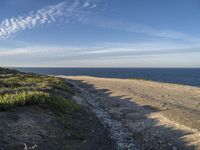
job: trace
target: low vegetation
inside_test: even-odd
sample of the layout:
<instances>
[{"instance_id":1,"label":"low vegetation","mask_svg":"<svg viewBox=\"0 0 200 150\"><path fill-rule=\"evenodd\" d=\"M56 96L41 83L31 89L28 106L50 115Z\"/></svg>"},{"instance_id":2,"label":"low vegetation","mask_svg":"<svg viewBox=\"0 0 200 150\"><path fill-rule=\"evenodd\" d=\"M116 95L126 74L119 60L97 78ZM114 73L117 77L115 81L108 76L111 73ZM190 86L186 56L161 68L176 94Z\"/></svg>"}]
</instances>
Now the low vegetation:
<instances>
[{"instance_id":1,"label":"low vegetation","mask_svg":"<svg viewBox=\"0 0 200 150\"><path fill-rule=\"evenodd\" d=\"M0 111L9 111L16 108L16 107L32 105L38 105L42 107L46 106L54 112L60 122L68 129L72 130L73 126L71 120L71 114L77 110L81 107L73 102L74 101L69 100L70 95L73 95L74 91L70 84L65 82L65 80L51 76L39 75L34 74L30 73L22 73L15 70L0 68ZM79 135L74 132L74 135Z\"/></svg>"}]
</instances>

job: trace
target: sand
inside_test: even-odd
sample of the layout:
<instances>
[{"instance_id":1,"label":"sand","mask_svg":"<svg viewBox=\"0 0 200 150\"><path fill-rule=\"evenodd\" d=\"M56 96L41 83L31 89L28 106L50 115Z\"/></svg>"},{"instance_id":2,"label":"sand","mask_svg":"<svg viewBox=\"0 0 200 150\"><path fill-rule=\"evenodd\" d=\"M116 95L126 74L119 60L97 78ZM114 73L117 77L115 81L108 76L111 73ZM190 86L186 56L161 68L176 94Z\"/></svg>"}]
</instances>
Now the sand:
<instances>
[{"instance_id":1,"label":"sand","mask_svg":"<svg viewBox=\"0 0 200 150\"><path fill-rule=\"evenodd\" d=\"M100 78L84 76L66 76L65 78L73 84L78 91L75 100L86 107L94 111L104 124L105 126L109 126L112 137L115 141L119 149L121 148L132 149L194 149L200 149L200 88L188 86L155 82L151 81L126 79L116 79ZM120 131L120 135L116 133Z\"/></svg>"}]
</instances>

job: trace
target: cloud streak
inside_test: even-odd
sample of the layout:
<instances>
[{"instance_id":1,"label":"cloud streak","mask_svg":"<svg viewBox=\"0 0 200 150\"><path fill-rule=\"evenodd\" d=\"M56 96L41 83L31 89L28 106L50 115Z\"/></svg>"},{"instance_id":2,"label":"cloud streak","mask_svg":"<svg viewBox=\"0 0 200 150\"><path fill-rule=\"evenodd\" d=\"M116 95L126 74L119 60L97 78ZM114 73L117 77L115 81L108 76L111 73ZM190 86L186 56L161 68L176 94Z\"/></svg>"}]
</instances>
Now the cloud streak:
<instances>
[{"instance_id":1,"label":"cloud streak","mask_svg":"<svg viewBox=\"0 0 200 150\"><path fill-rule=\"evenodd\" d=\"M200 47L196 46L192 47L188 45L177 44L149 43L106 43L99 43L99 44L87 46L73 46L53 47L43 46L39 47L35 46L18 48L0 48L0 64L7 66L42 66L46 66L56 67L60 66L67 67L65 66L71 67L75 66L77 67L84 66L82 67L101 66L118 66L129 66L133 65L132 68L136 63L136 66L156 66L161 64L154 60L157 60L167 62L163 65L169 65L173 66L173 62L179 62L183 64L182 66L186 67L188 64L187 60L190 60L193 65L199 67L199 61L198 56L200 52Z\"/></svg>"},{"instance_id":2,"label":"cloud streak","mask_svg":"<svg viewBox=\"0 0 200 150\"><path fill-rule=\"evenodd\" d=\"M50 23L54 22L57 17L62 15L62 11L64 7L65 3L61 3L59 4L54 6L50 6L46 8L36 11L35 13L31 12L28 15L22 16L13 17L5 20L1 22L0 27L0 39L4 39L8 38L21 31L34 28L34 27L39 26L43 24Z\"/></svg>"},{"instance_id":3,"label":"cloud streak","mask_svg":"<svg viewBox=\"0 0 200 150\"><path fill-rule=\"evenodd\" d=\"M58 18L63 17L68 20L72 18L75 19L80 20L80 18L84 16L84 13L88 13L88 10L93 8L92 7L97 4L93 4L88 0L83 3L78 0L74 0L74 1L63 2L56 5L48 6L42 9L38 10L34 12L30 12L26 15L21 15L14 17L4 19L0 24L0 39L6 39L11 37L15 35L21 31L34 28L42 25L51 23L55 22Z\"/></svg>"},{"instance_id":4,"label":"cloud streak","mask_svg":"<svg viewBox=\"0 0 200 150\"><path fill-rule=\"evenodd\" d=\"M86 46L78 47L74 46L70 47L47 47L49 46L43 47L30 47L7 49L0 49L0 57L8 56L33 57L42 57L50 59L50 58L61 59L85 59L83 58L90 59L103 58L112 57L114 58L120 56L127 57L125 56L132 57L139 57L157 55L175 54L190 53L200 53L200 46L194 46L192 47L189 45L162 43L134 43L136 44L130 43L116 43L112 43L108 44L104 43L105 44L98 44L94 46Z\"/></svg>"},{"instance_id":5,"label":"cloud streak","mask_svg":"<svg viewBox=\"0 0 200 150\"><path fill-rule=\"evenodd\" d=\"M199 37L195 37L183 32L176 31L169 29L158 29L148 26L149 25L137 24L132 23L122 20L116 20L108 18L101 17L99 17L94 18L86 19L84 23L87 24L91 24L95 26L108 29L117 30L133 33L137 33L144 34L156 37L169 39L174 40L181 40L187 42L194 43L198 43L200 42L200 38Z\"/></svg>"}]
</instances>

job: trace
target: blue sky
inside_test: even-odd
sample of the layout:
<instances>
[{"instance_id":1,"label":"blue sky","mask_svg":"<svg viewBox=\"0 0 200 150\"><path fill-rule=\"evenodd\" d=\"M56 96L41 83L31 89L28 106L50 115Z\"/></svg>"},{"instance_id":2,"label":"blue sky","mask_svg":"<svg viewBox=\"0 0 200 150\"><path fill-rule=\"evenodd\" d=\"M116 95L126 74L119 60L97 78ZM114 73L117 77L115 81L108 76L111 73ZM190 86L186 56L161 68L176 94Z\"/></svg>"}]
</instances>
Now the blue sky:
<instances>
[{"instance_id":1,"label":"blue sky","mask_svg":"<svg viewBox=\"0 0 200 150\"><path fill-rule=\"evenodd\" d=\"M11 67L200 67L200 1L198 0L100 0L36 0L1 0L0 5L0 66Z\"/></svg>"}]
</instances>

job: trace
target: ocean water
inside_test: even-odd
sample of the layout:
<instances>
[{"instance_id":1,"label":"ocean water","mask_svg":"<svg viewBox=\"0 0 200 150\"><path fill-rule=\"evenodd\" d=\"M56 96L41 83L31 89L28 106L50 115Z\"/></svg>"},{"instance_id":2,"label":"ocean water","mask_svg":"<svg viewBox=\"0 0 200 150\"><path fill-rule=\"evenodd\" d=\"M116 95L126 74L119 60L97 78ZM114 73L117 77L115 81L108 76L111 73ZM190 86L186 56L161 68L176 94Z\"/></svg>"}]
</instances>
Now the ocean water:
<instances>
[{"instance_id":1,"label":"ocean water","mask_svg":"<svg viewBox=\"0 0 200 150\"><path fill-rule=\"evenodd\" d=\"M116 78L134 78L150 80L161 82L173 83L187 85L193 86L200 87L200 68L193 68L195 69L189 68L138 68L14 68L24 72L29 72L42 74L51 75L56 75L77 76L93 76L97 77Z\"/></svg>"}]
</instances>

